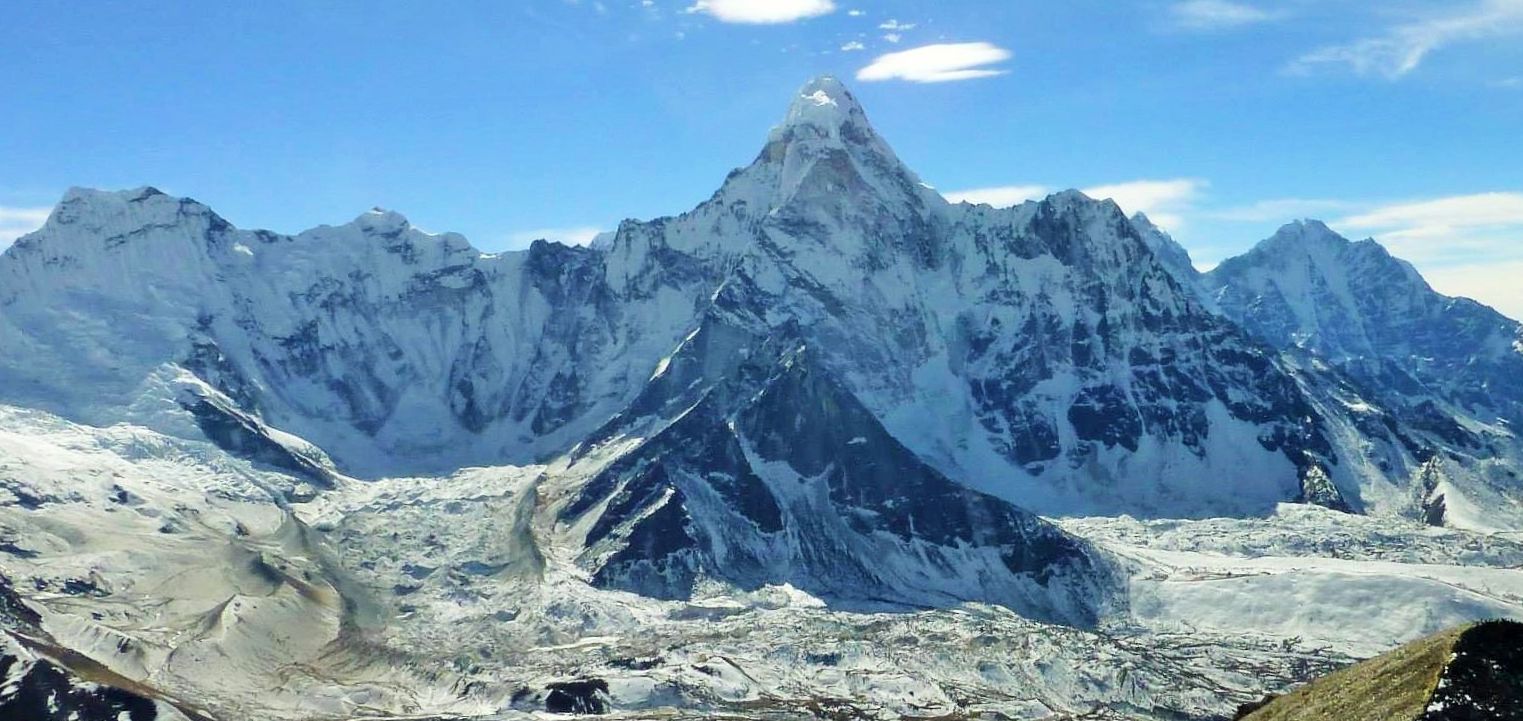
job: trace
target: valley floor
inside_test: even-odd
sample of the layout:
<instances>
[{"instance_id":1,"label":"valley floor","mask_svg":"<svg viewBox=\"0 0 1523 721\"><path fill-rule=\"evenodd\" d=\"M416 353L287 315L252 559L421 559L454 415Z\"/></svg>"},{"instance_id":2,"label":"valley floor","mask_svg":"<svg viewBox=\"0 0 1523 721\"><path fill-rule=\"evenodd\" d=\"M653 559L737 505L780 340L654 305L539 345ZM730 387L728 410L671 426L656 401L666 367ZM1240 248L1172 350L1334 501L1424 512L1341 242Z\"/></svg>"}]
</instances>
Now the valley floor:
<instances>
[{"instance_id":1,"label":"valley floor","mask_svg":"<svg viewBox=\"0 0 1523 721\"><path fill-rule=\"evenodd\" d=\"M1283 505L1271 517L1180 521L1115 518L1060 518L1061 526L1120 557L1130 577L1127 598L1098 628L1084 630L1037 623L995 606L842 608L784 585L745 592L715 586L689 602L660 601L591 587L536 511L569 483L547 467L466 469L447 477L349 481L323 493L229 456L207 443L177 439L134 426L86 427L34 410L0 406L0 570L9 586L41 614L32 628L13 621L13 633L80 653L154 694L192 704L214 718L512 717L552 710L611 713L627 718L776 717L960 718L982 713L1012 718L1168 719L1229 717L1235 706L1453 624L1489 617L1523 618L1523 536L1433 528L1399 518L1351 516L1316 507Z\"/></svg>"}]
</instances>

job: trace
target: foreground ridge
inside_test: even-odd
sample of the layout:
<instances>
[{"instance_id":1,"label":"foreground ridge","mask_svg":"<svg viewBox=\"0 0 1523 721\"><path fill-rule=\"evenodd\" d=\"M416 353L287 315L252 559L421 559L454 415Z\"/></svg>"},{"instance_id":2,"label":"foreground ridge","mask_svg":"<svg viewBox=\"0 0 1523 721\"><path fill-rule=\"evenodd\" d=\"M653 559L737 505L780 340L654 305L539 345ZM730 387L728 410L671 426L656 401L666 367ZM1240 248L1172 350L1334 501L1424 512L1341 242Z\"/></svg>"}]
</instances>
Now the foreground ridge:
<instances>
[{"instance_id":1,"label":"foreground ridge","mask_svg":"<svg viewBox=\"0 0 1523 721\"><path fill-rule=\"evenodd\" d=\"M1327 676L1239 716L1243 721L1332 721L1446 721L1523 718L1523 622L1491 621L1457 628L1416 641L1388 653Z\"/></svg>"}]
</instances>

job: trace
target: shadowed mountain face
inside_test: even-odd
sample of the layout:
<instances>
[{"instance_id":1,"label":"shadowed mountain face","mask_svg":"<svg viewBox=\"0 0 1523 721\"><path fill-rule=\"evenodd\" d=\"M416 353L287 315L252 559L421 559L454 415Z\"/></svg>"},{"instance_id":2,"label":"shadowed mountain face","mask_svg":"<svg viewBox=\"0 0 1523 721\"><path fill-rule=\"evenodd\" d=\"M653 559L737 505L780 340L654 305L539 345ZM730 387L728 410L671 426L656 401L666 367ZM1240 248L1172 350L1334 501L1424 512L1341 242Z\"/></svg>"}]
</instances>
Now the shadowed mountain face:
<instances>
[{"instance_id":1,"label":"shadowed mountain face","mask_svg":"<svg viewBox=\"0 0 1523 721\"><path fill-rule=\"evenodd\" d=\"M769 331L753 317L749 326L737 325L737 315L716 308L663 366L639 399L600 434L612 445L631 435L644 440L596 472L558 516L586 533L574 543L587 549L580 558L595 584L665 598L688 598L702 579L720 579L747 590L785 583L839 605L939 605L972 600L1002 604L1043 619L1089 626L1120 602L1120 573L1099 551L1003 500L958 485L911 454L817 359L792 326ZM583 452L588 459L604 455L596 446Z\"/></svg>"},{"instance_id":2,"label":"shadowed mountain face","mask_svg":"<svg viewBox=\"0 0 1523 721\"><path fill-rule=\"evenodd\" d=\"M36 658L22 650L0 645L0 712L0 717L41 721L154 721L159 719L184 717L162 715L152 700L125 690L89 683L50 661Z\"/></svg>"},{"instance_id":3,"label":"shadowed mountain face","mask_svg":"<svg viewBox=\"0 0 1523 721\"><path fill-rule=\"evenodd\" d=\"M1355 507L1420 515L1435 523L1509 528L1519 521L1520 444L1515 430L1523 419L1523 325L1469 299L1447 297L1433 290L1410 264L1393 257L1374 240L1349 241L1316 220L1290 223L1245 255L1229 259L1207 274L1195 272L1182 248L1144 218L1136 219L1145 239L1183 285L1194 290L1201 301L1279 353L1324 417L1332 420L1333 434L1363 446L1356 461L1374 465L1385 481L1408 479L1411 485L1399 493L1370 481L1355 489L1340 481L1335 483ZM1461 498L1464 510L1446 506L1446 499ZM1402 507L1417 498L1416 508Z\"/></svg>"}]
</instances>

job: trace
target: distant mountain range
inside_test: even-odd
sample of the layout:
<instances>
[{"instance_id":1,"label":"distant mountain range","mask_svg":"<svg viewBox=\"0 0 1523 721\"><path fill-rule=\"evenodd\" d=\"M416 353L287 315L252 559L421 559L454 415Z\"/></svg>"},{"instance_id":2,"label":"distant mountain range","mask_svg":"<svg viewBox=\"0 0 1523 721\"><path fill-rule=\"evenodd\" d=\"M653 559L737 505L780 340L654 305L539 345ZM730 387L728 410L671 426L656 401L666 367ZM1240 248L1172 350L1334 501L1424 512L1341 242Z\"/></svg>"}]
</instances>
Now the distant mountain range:
<instances>
[{"instance_id":1,"label":"distant mountain range","mask_svg":"<svg viewBox=\"0 0 1523 721\"><path fill-rule=\"evenodd\" d=\"M1297 504L1460 534L1519 531L1523 518L1523 325L1473 301L1442 296L1373 240L1350 242L1317 221L1299 221L1207 274L1196 272L1186 251L1144 217L1072 190L1010 208L948 203L899 161L840 82L822 77L803 87L753 163L730 174L712 198L681 216L626 223L590 248L537 241L526 251L484 255L456 234L428 235L385 209L292 236L235 228L202 203L153 190L70 190L43 226L0 255L0 405L0 427L19 435L0 455L1 518L19 605L53 607L31 631L154 688L213 695L207 706L288 716L528 707L544 694L481 701L478 686L396 701L394 690L314 704L198 687L186 658L212 658L252 680L299 663L383 664L400 647L365 656L392 618L451 619L452 607L519 599L492 612L498 624L553 623L585 612L584 632L625 613L547 591L566 586L675 604L780 593L816 599L829 615L990 604L1057 628L1109 629L1140 613L1136 582L1147 559L1089 537L1058 518L1263 520ZM114 595L107 578L155 566L177 535L237 551L241 572L190 574L196 594L262 598L248 606L144 614L163 590ZM237 619L298 613L312 640L227 641ZM103 591L58 594L68 578L34 574L34 558L88 547L103 555L70 571ZM162 522L130 552L61 529ZM366 525L383 501L420 525ZM586 708L619 708L637 694L617 685ZM686 691L649 692L649 706L697 704ZM122 485L144 462L145 483L165 483L161 496ZM1517 599L1502 593L1456 614L1489 613ZM128 646L103 659L107 626ZM59 461L65 449L123 459ZM538 638L578 643L559 626ZM21 439L57 438L53 451Z\"/></svg>"}]
</instances>

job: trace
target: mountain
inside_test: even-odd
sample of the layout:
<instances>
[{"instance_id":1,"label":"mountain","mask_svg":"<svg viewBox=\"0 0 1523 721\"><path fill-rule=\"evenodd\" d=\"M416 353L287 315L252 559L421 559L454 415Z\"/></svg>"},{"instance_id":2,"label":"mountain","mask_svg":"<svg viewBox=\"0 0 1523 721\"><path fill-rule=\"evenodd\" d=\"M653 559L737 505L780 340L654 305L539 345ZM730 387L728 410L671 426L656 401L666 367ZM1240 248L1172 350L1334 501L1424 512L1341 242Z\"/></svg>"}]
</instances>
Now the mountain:
<instances>
[{"instance_id":1,"label":"mountain","mask_svg":"<svg viewBox=\"0 0 1523 721\"><path fill-rule=\"evenodd\" d=\"M1523 547L1506 534L1523 522L1523 454L1511 430L1518 326L1470 302L1442 298L1380 249L1298 230L1206 275L1148 219L1070 190L1010 208L948 203L903 165L841 82L823 77L802 87L751 163L731 173L714 195L684 215L625 223L586 248L539 241L522 251L482 254L456 234L429 235L386 209L294 235L237 229L202 203L153 190L70 190L42 227L0 254L0 568L48 641L122 677L138 694L213 718L455 714L478 717L568 711L967 716L1019 708L1025 716L1205 717L1441 625L1523 613Z\"/></svg>"},{"instance_id":2,"label":"mountain","mask_svg":"<svg viewBox=\"0 0 1523 721\"><path fill-rule=\"evenodd\" d=\"M1470 625L1425 638L1315 681L1285 696L1267 701L1262 707L1240 716L1245 721L1270 721L1294 719L1298 721L1446 721L1506 719L1523 717L1523 624L1504 620Z\"/></svg>"},{"instance_id":3,"label":"mountain","mask_svg":"<svg viewBox=\"0 0 1523 721\"><path fill-rule=\"evenodd\" d=\"M710 296L743 274L749 303L771 328L796 323L819 359L908 449L954 480L1039 511L1193 515L1260 513L1278 501L1303 497L1307 478L1331 474L1341 489L1360 483L1341 467L1323 424L1273 355L1185 292L1118 207L1070 192L1010 209L947 204L901 164L845 88L827 77L804 87L754 163L732 174L712 198L682 217L625 223L600 250L538 243L521 253L485 256L454 235L426 236L393 212L373 211L346 225L289 236L235 229L204 205L146 189L121 193L71 191L40 231L19 241L3 258L0 339L17 351L0 358L0 377L14 399L93 423L136 419L177 434L223 436L272 460L286 452L249 436L281 437L292 457L273 461L320 481L326 471L361 477L443 472L467 465L543 461L565 452L633 400L658 364L695 326ZM193 415L161 412L171 402Z\"/></svg>"},{"instance_id":4,"label":"mountain","mask_svg":"<svg viewBox=\"0 0 1523 721\"><path fill-rule=\"evenodd\" d=\"M1277 348L1298 348L1332 363L1365 385L1409 396L1429 395L1486 423L1509 425L1523 422L1523 325L1473 300L1443 296L1432 289L1409 263L1396 259L1372 239L1352 243L1315 220L1287 225L1247 254L1227 260L1205 276L1205 285L1224 313Z\"/></svg>"},{"instance_id":5,"label":"mountain","mask_svg":"<svg viewBox=\"0 0 1523 721\"><path fill-rule=\"evenodd\" d=\"M1359 397L1344 405L1364 417L1361 435L1393 439L1405 460L1387 461L1387 473L1425 477L1428 495L1422 505L1441 518L1444 491L1433 492L1436 475L1468 476L1461 491L1447 490L1451 520L1456 500L1471 507L1463 514L1483 526L1486 507L1496 516L1516 519L1519 509L1513 490L1518 486L1519 443L1515 430L1523 418L1523 325L1473 300L1443 296L1432 289L1410 264L1393 257L1374 240L1351 242L1315 220L1289 224L1245 255L1227 260L1199 280L1220 311L1267 344L1303 359L1303 367L1326 366Z\"/></svg>"}]
</instances>

